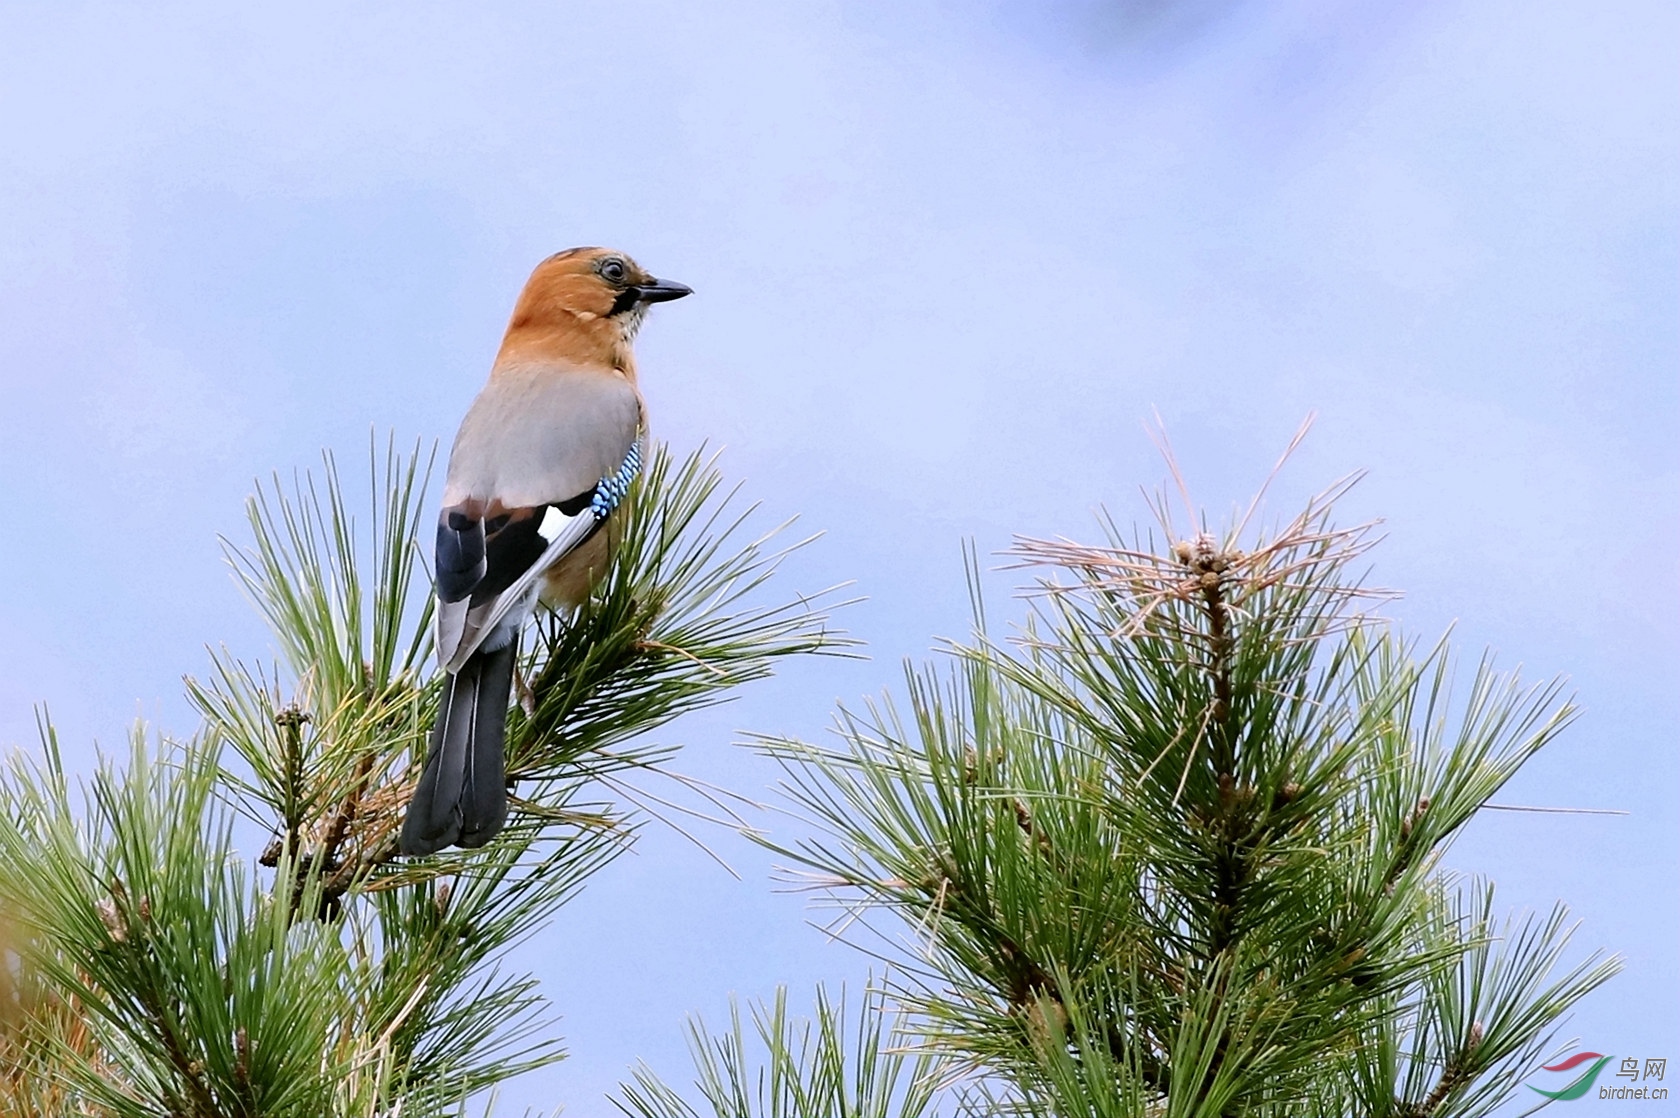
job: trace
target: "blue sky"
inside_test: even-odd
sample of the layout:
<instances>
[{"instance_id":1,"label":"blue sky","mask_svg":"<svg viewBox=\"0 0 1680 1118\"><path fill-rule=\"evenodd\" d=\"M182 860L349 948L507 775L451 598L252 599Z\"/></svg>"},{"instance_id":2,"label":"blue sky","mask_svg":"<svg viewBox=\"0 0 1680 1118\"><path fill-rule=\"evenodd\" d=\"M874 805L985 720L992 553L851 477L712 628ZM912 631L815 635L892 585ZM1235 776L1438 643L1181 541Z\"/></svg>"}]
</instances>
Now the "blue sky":
<instances>
[{"instance_id":1,"label":"blue sky","mask_svg":"<svg viewBox=\"0 0 1680 1118\"><path fill-rule=\"evenodd\" d=\"M29 745L40 701L85 758L140 714L179 734L192 730L178 677L204 669L206 643L262 656L266 638L221 567L216 534L238 537L252 477L363 450L371 428L445 441L483 378L516 291L537 259L570 244L614 244L698 294L655 312L639 348L655 431L681 449L709 441L767 510L828 534L788 571L801 589L853 578L869 600L846 618L874 659L799 668L661 736L688 744L686 768L751 793L774 774L734 743L745 730L819 735L833 704L895 683L898 661L966 628L960 542L996 551L1016 532L1095 537L1095 505L1131 521L1164 471L1142 425L1158 409L1199 499L1217 512L1246 497L1309 410L1319 423L1273 494L1279 511L1348 470L1369 469L1344 517L1386 519L1374 580L1407 592L1388 612L1425 637L1451 624L1469 661L1486 645L1535 676L1570 675L1586 716L1524 774L1506 800L1628 810L1628 817L1490 814L1453 850L1453 864L1489 872L1513 907L1572 902L1584 942L1625 952L1629 971L1579 1012L1571 1030L1600 1052L1680 1057L1679 579L1680 298L1675 7L1664 2L1166 1L890 4L297 4L263 14L227 5L4 5L0 14L0 478L11 521L0 547L0 743ZM641 852L609 869L524 956L559 1004L574 1059L505 1091L505 1101L591 1112L637 1056L680 1078L682 1015L720 1012L727 994L862 974L863 961L808 927L804 899L770 892L767 859L728 834L716 842L744 876L736 883L672 835L651 831Z\"/></svg>"}]
</instances>

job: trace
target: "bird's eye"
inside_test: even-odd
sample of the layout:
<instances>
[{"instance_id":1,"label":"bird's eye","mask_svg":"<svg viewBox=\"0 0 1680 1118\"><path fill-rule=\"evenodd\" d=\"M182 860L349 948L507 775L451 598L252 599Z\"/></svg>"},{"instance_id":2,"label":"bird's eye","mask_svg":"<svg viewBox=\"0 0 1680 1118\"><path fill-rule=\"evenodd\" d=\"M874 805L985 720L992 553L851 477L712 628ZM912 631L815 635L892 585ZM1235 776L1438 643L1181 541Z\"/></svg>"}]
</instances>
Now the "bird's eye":
<instances>
[{"instance_id":1,"label":"bird's eye","mask_svg":"<svg viewBox=\"0 0 1680 1118\"><path fill-rule=\"evenodd\" d=\"M609 282L615 284L622 284L626 280L627 272L624 262L615 258L609 258L601 263L598 270L600 275Z\"/></svg>"}]
</instances>

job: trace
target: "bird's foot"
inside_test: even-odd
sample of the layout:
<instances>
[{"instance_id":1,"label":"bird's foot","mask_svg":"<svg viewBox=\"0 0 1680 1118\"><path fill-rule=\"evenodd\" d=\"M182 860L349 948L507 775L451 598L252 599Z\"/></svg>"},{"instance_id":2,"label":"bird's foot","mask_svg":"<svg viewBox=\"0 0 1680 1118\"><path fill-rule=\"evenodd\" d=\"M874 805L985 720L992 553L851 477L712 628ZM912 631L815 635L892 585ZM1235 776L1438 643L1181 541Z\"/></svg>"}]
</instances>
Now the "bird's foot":
<instances>
[{"instance_id":1,"label":"bird's foot","mask_svg":"<svg viewBox=\"0 0 1680 1118\"><path fill-rule=\"evenodd\" d=\"M534 719L537 711L537 705L534 690L516 664L514 672L515 689L520 707L527 719Z\"/></svg>"}]
</instances>

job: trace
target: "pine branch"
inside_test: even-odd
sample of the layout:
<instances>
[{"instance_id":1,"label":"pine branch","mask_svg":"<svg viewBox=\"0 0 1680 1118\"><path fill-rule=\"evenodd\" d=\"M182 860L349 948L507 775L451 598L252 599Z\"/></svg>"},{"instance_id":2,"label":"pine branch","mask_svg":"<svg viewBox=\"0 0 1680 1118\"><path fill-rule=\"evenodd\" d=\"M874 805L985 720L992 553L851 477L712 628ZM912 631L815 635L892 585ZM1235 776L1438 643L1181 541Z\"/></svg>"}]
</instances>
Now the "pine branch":
<instances>
[{"instance_id":1,"label":"pine branch","mask_svg":"<svg viewBox=\"0 0 1680 1118\"><path fill-rule=\"evenodd\" d=\"M721 1034L710 1033L699 1017L689 1021L689 1049L694 1062L699 1099L693 1102L668 1086L644 1065L636 1067L633 1083L621 1084L614 1105L631 1118L693 1118L709 1113L719 1118L794 1118L798 1116L845 1115L849 1118L922 1118L933 1113L942 1085L944 1063L931 1053L891 1046L903 1021L888 1009L879 990L864 995L856 1012L849 1011L845 992L833 998L819 985L812 1018L800 1020L788 1012L786 988L779 987L772 1002L750 1005L751 1040L740 1006L731 1000L729 1027Z\"/></svg>"}]
</instances>

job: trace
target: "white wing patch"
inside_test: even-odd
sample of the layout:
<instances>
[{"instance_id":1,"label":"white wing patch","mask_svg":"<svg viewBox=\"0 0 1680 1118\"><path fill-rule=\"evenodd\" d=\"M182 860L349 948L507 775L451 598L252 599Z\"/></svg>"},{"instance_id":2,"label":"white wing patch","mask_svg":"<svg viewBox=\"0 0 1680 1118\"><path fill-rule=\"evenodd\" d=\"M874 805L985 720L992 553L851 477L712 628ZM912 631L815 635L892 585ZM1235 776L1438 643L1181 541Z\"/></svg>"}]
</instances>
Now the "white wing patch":
<instances>
[{"instance_id":1,"label":"white wing patch","mask_svg":"<svg viewBox=\"0 0 1680 1118\"><path fill-rule=\"evenodd\" d=\"M564 515L555 507L551 505L545 509L544 515L537 529L538 534L548 543L552 543L559 535L566 523L573 518Z\"/></svg>"}]
</instances>

